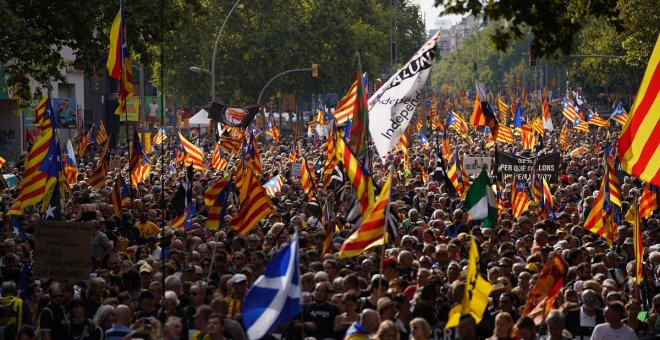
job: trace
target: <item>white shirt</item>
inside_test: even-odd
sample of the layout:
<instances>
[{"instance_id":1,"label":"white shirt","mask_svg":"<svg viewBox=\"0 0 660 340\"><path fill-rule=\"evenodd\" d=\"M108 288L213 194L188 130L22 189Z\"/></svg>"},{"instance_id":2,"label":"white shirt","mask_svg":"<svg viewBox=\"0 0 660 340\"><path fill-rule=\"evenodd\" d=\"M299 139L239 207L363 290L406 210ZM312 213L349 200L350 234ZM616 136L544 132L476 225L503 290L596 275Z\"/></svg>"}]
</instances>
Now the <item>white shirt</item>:
<instances>
[{"instance_id":1,"label":"white shirt","mask_svg":"<svg viewBox=\"0 0 660 340\"><path fill-rule=\"evenodd\" d=\"M621 327L617 329L612 328L608 323L604 323L596 326L591 337L592 340L634 340L638 339L638 338L634 330L625 324Z\"/></svg>"},{"instance_id":2,"label":"white shirt","mask_svg":"<svg viewBox=\"0 0 660 340\"><path fill-rule=\"evenodd\" d=\"M594 327L596 324L596 314L592 315L594 316L589 316L585 314L583 308L580 308L580 326L583 327Z\"/></svg>"}]
</instances>

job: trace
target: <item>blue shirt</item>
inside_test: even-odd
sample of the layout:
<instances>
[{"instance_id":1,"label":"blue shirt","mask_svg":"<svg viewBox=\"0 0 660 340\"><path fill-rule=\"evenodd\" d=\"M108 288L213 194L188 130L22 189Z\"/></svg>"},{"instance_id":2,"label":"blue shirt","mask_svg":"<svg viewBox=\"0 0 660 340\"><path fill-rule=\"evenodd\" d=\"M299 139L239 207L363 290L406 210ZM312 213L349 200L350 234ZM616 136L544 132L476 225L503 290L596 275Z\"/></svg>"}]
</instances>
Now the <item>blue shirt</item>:
<instances>
[{"instance_id":1,"label":"blue shirt","mask_svg":"<svg viewBox=\"0 0 660 340\"><path fill-rule=\"evenodd\" d=\"M123 325L113 324L113 326L105 332L105 339L108 340L121 340L127 335L134 332L133 330L128 327Z\"/></svg>"}]
</instances>

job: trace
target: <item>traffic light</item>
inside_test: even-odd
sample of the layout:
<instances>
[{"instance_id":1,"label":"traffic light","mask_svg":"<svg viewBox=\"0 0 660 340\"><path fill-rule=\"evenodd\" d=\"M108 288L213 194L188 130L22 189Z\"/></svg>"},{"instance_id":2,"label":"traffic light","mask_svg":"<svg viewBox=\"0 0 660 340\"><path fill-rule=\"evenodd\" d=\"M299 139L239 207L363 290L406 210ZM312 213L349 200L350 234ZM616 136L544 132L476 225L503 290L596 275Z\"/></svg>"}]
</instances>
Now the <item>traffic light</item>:
<instances>
[{"instance_id":1,"label":"traffic light","mask_svg":"<svg viewBox=\"0 0 660 340\"><path fill-rule=\"evenodd\" d=\"M318 78L318 64L312 64L312 77L314 78Z\"/></svg>"}]
</instances>

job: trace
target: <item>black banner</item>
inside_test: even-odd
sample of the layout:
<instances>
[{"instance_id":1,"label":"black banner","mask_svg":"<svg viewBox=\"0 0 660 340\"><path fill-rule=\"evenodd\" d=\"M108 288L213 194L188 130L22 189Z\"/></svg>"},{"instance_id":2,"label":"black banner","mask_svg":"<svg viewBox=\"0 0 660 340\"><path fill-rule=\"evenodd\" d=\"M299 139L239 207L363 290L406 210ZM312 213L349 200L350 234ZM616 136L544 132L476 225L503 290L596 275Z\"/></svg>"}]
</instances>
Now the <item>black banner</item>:
<instances>
[{"instance_id":1,"label":"black banner","mask_svg":"<svg viewBox=\"0 0 660 340\"><path fill-rule=\"evenodd\" d=\"M503 180L515 175L519 181L530 182L532 170L535 158L530 158L503 152L496 152L498 175L501 175ZM560 153L554 153L552 154L538 156L537 174L549 183L558 183Z\"/></svg>"},{"instance_id":2,"label":"black banner","mask_svg":"<svg viewBox=\"0 0 660 340\"><path fill-rule=\"evenodd\" d=\"M259 110L258 106L245 108L233 107L228 107L218 103L213 102L209 110L209 118L217 122L220 122L228 126L234 127L247 128L255 117Z\"/></svg>"}]
</instances>

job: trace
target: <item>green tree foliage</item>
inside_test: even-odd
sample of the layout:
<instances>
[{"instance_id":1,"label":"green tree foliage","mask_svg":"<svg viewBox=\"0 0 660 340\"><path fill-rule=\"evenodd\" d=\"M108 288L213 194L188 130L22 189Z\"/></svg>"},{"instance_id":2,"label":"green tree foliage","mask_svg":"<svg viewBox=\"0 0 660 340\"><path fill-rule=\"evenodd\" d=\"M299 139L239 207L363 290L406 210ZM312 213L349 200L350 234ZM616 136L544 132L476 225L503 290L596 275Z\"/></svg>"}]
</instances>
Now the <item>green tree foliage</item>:
<instances>
[{"instance_id":1,"label":"green tree foliage","mask_svg":"<svg viewBox=\"0 0 660 340\"><path fill-rule=\"evenodd\" d=\"M119 7L117 1L87 0L58 1L40 0L0 0L0 47L0 63L9 65L7 73L9 85L17 96L27 102L33 95L30 90L30 79L36 81L42 89L50 90L50 81L64 81L65 74L61 70L66 66L71 66L89 73L94 69L104 72L109 40L108 36L110 27ZM132 0L124 3L128 41L134 60L149 64L155 56L148 51L150 45L160 38L160 1ZM170 29L185 17L182 9L190 7L196 1L165 1L163 22L165 29ZM60 53L64 48L70 48L75 56L75 61L66 61Z\"/></svg>"}]
</instances>

